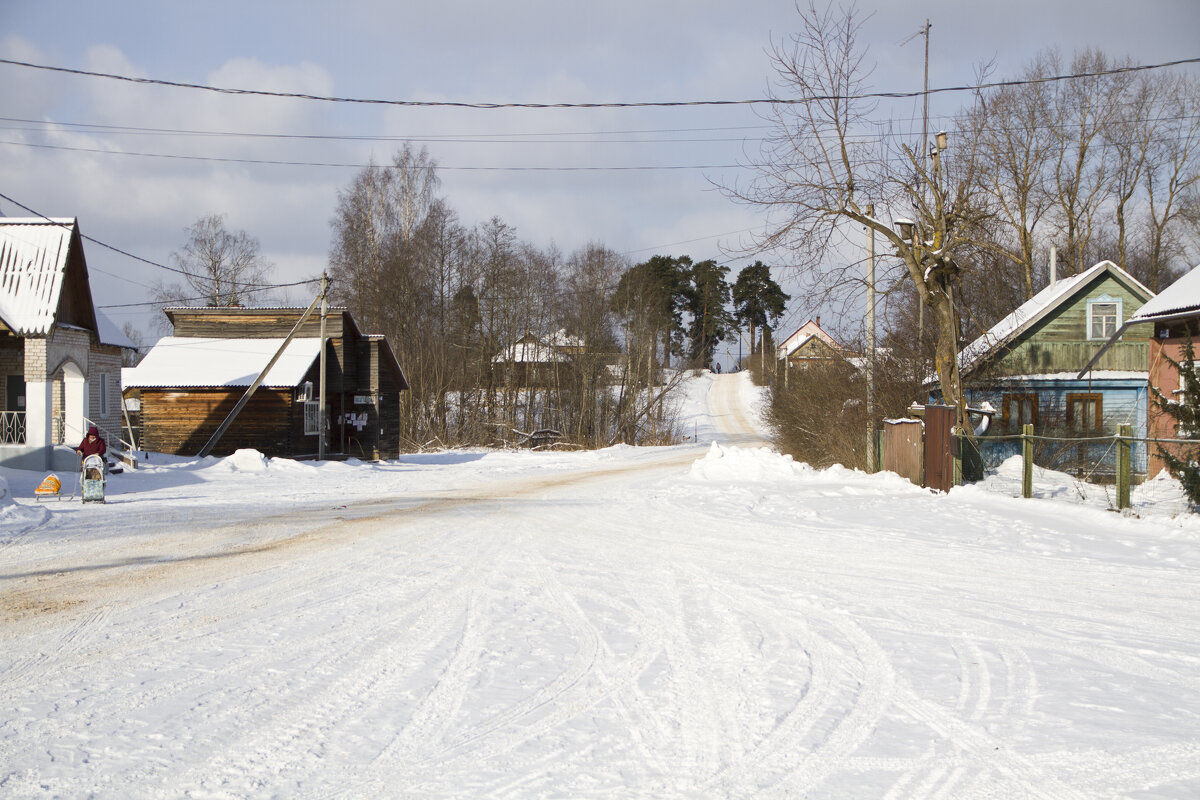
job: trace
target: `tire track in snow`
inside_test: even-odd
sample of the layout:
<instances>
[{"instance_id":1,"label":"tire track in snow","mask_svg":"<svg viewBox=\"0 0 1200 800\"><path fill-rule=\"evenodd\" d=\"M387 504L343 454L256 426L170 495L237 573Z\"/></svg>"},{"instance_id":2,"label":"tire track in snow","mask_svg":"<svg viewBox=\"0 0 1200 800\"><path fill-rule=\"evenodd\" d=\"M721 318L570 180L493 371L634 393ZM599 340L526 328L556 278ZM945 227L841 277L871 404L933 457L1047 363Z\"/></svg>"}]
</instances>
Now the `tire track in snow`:
<instances>
[{"instance_id":1,"label":"tire track in snow","mask_svg":"<svg viewBox=\"0 0 1200 800\"><path fill-rule=\"evenodd\" d=\"M811 663L811 680L797 703L779 723L741 762L728 765L700 787L706 792L718 790L728 797L751 797L769 788L792 794L807 792L815 788L866 740L893 700L894 675L885 653L848 615L827 611L808 602L800 610L804 618L798 623L803 633L801 641ZM753 603L760 616L780 616L767 602L757 600ZM818 722L824 721L830 716L829 727L815 742L808 739ZM838 639L816 633L813 623L832 630ZM848 660L840 645L848 645L856 657ZM783 629L797 627L797 620L790 619Z\"/></svg>"},{"instance_id":2,"label":"tire track in snow","mask_svg":"<svg viewBox=\"0 0 1200 800\"><path fill-rule=\"evenodd\" d=\"M467 575L458 585L427 594L419 608L409 609L383 629L376 619L371 627L374 636L355 647L345 647L340 654L304 676L306 685L294 689L285 697L275 697L250 725L242 718L233 729L233 736L226 740L205 766L172 780L171 789L182 792L204 790L224 771L224 781L247 781L258 769L300 777L311 763L311 748L328 744L331 732L345 730L345 720L356 719L380 707L385 691L383 686L398 679L407 664L421 661L438 643L454 637L459 620L475 589L473 575ZM231 714L245 713L234 703L230 710Z\"/></svg>"}]
</instances>

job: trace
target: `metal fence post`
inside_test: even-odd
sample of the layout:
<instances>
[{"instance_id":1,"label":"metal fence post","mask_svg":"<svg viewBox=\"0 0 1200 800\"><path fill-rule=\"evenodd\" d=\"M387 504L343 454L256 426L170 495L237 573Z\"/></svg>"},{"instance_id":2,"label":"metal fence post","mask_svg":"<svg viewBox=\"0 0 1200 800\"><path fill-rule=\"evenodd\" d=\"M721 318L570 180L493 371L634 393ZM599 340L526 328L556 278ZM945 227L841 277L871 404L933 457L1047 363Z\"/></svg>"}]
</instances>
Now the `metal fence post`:
<instances>
[{"instance_id":1,"label":"metal fence post","mask_svg":"<svg viewBox=\"0 0 1200 800\"><path fill-rule=\"evenodd\" d=\"M1126 509L1131 507L1130 493L1131 475L1131 440L1132 432L1130 424L1121 424L1118 426L1117 441L1117 493L1119 509Z\"/></svg>"},{"instance_id":2,"label":"metal fence post","mask_svg":"<svg viewBox=\"0 0 1200 800\"><path fill-rule=\"evenodd\" d=\"M1034 430L1032 424L1025 424L1022 428L1022 459L1023 463L1022 482L1022 497L1031 498L1033 494L1032 482L1033 472L1033 443L1032 438Z\"/></svg>"},{"instance_id":3,"label":"metal fence post","mask_svg":"<svg viewBox=\"0 0 1200 800\"><path fill-rule=\"evenodd\" d=\"M956 426L952 430L951 438L952 460L952 486L963 486L962 442L964 437L960 429Z\"/></svg>"}]
</instances>

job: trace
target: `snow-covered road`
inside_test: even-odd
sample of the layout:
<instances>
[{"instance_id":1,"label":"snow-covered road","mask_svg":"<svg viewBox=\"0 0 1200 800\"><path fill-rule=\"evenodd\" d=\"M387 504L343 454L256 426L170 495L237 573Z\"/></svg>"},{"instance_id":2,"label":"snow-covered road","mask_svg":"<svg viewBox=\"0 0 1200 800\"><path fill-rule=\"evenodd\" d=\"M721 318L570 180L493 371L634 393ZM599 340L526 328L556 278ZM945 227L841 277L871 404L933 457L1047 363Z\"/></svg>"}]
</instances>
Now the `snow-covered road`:
<instances>
[{"instance_id":1,"label":"snow-covered road","mask_svg":"<svg viewBox=\"0 0 1200 800\"><path fill-rule=\"evenodd\" d=\"M444 453L382 465L312 465L239 457L159 467L113 478L105 507L9 507L0 561L0 796L137 798L936 797L1196 797L1200 792L1200 531L1190 518L1127 518L1078 503L1018 499L982 486L936 496L893 476L807 468L762 448L744 374L697 379L690 412L699 442L671 449L614 448L596 453ZM9 473L15 496L28 496L19 476Z\"/></svg>"}]
</instances>

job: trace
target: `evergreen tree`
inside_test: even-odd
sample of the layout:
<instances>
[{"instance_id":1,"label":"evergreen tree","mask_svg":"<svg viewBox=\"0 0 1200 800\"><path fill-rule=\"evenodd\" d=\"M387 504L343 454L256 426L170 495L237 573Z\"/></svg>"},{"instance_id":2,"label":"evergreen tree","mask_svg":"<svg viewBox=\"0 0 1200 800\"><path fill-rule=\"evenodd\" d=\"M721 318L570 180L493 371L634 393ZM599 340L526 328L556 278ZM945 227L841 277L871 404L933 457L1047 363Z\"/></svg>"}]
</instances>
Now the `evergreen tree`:
<instances>
[{"instance_id":1,"label":"evergreen tree","mask_svg":"<svg viewBox=\"0 0 1200 800\"><path fill-rule=\"evenodd\" d=\"M728 267L720 266L713 260L705 260L694 265L690 272L691 286L687 298L687 309L692 317L688 332L690 358L698 366L711 364L718 343L729 338L735 330L733 318L727 309L731 296L731 288L725 278L729 271Z\"/></svg>"},{"instance_id":2,"label":"evergreen tree","mask_svg":"<svg viewBox=\"0 0 1200 800\"><path fill-rule=\"evenodd\" d=\"M735 321L749 329L751 354L758 352L759 345L756 333L761 329L765 332L775 325L784 312L789 297L771 277L769 268L760 261L740 270L733 287L732 294Z\"/></svg>"},{"instance_id":3,"label":"evergreen tree","mask_svg":"<svg viewBox=\"0 0 1200 800\"><path fill-rule=\"evenodd\" d=\"M1200 439L1200 376L1197 371L1193 346L1190 336L1184 342L1182 358L1178 363L1163 352L1163 357L1174 366L1180 377L1181 396L1179 400L1173 400L1162 393L1157 387L1151 386L1151 400L1155 407L1176 420L1179 438ZM1172 452L1159 445L1158 450L1166 465L1169 472L1181 482L1193 508L1200 507L1200 446L1172 447Z\"/></svg>"},{"instance_id":4,"label":"evergreen tree","mask_svg":"<svg viewBox=\"0 0 1200 800\"><path fill-rule=\"evenodd\" d=\"M660 341L665 359L680 353L684 329L681 316L690 295L690 271L693 264L688 256L676 257L656 255L626 271L621 277L611 302L614 310L627 322L627 339L646 340L655 351ZM627 347L633 349L639 346L632 341L627 341Z\"/></svg>"}]
</instances>

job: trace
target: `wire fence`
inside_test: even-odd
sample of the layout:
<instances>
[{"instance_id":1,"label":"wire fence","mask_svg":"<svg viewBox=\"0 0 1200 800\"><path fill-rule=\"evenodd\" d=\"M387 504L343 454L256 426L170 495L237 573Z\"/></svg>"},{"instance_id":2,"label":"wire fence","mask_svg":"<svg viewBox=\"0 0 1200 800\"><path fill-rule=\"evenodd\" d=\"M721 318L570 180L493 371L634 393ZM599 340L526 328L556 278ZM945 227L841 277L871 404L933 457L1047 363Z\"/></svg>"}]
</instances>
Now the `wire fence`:
<instances>
[{"instance_id":1,"label":"wire fence","mask_svg":"<svg viewBox=\"0 0 1200 800\"><path fill-rule=\"evenodd\" d=\"M1023 468L1023 496L1032 497L1032 472L1034 466L1069 474L1085 482L1116 485L1119 508L1130 507L1129 494L1131 485L1146 476L1152 455L1151 446L1166 446L1173 451L1200 446L1200 439L1160 438L1133 436L1129 425L1120 425L1116 434L1089 436L1055 436L1034 433L1032 425L1025 425L1022 433L981 437L960 436L961 473L964 481L980 480L987 471L994 470L1007 460L1020 456Z\"/></svg>"}]
</instances>

